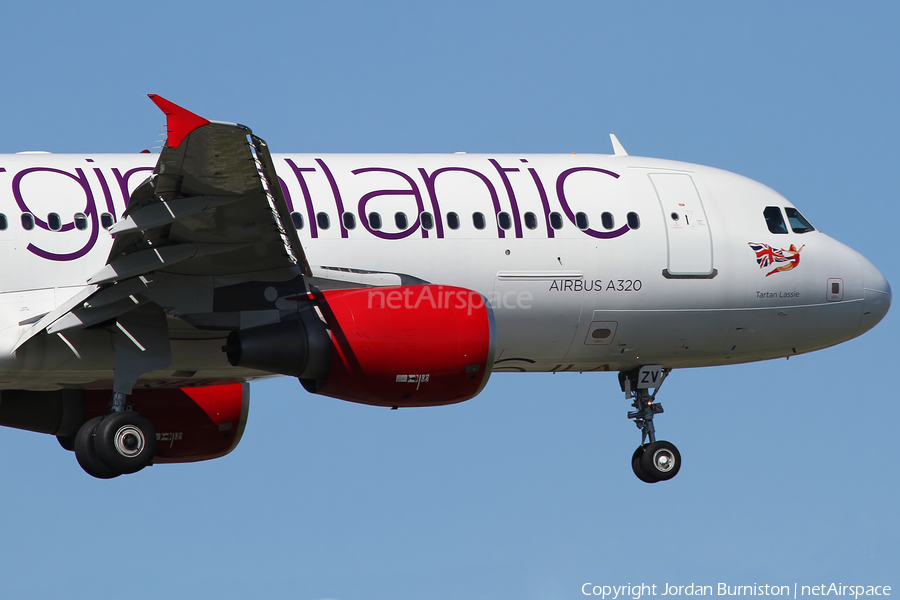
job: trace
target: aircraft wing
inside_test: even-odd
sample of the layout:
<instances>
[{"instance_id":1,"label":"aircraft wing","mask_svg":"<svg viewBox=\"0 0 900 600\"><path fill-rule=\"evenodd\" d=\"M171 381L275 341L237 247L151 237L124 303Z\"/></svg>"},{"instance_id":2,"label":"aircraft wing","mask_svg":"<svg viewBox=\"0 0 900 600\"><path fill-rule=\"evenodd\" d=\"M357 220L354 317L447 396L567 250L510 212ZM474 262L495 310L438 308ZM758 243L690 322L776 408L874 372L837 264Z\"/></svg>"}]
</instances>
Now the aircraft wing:
<instances>
[{"instance_id":1,"label":"aircraft wing","mask_svg":"<svg viewBox=\"0 0 900 600\"><path fill-rule=\"evenodd\" d=\"M312 275L290 216L266 143L242 125L207 120L155 95L149 96L167 114L167 140L152 176L135 190L121 220L109 229L116 236L106 265L87 280L88 288L38 321L19 340L17 348L42 331L57 333L108 321L151 301L164 308L170 316L185 316L189 323L211 329L234 327L242 311L273 309L274 299L304 291L303 277Z\"/></svg>"},{"instance_id":2,"label":"aircraft wing","mask_svg":"<svg viewBox=\"0 0 900 600\"><path fill-rule=\"evenodd\" d=\"M309 274L299 239L291 224L289 212L266 143L242 125L208 121L158 96L152 95L154 101L168 116L168 139L151 178L133 193L122 220L110 228L116 239L106 267L87 282L102 283L124 280L147 267L175 273L213 275L250 272L299 265Z\"/></svg>"}]
</instances>

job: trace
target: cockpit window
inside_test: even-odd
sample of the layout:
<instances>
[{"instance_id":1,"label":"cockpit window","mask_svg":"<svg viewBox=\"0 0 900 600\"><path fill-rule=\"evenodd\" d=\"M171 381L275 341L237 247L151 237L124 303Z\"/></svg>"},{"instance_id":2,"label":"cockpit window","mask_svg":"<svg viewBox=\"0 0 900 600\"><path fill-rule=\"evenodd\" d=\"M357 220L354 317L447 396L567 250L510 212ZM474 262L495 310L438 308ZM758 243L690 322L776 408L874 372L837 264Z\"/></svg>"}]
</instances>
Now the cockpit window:
<instances>
[{"instance_id":1,"label":"cockpit window","mask_svg":"<svg viewBox=\"0 0 900 600\"><path fill-rule=\"evenodd\" d=\"M780 208L776 206L769 206L764 209L764 215L769 231L774 234L787 234L788 232Z\"/></svg>"},{"instance_id":2,"label":"cockpit window","mask_svg":"<svg viewBox=\"0 0 900 600\"><path fill-rule=\"evenodd\" d=\"M801 214L797 209L790 207L786 207L785 211L792 230L795 233L804 233L816 230Z\"/></svg>"}]
</instances>

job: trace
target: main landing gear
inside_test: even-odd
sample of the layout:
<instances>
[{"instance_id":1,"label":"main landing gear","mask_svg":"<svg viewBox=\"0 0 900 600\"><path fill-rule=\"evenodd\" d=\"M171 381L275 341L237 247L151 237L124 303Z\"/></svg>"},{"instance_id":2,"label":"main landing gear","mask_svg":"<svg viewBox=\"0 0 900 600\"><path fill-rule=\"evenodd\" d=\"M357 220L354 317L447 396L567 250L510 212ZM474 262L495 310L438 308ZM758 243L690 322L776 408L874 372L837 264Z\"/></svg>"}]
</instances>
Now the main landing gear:
<instances>
[{"instance_id":1,"label":"main landing gear","mask_svg":"<svg viewBox=\"0 0 900 600\"><path fill-rule=\"evenodd\" d=\"M619 373L620 385L627 398L632 400L633 411L629 411L628 418L633 420L642 433L642 442L632 455L632 467L636 476L645 483L654 483L671 479L677 474L681 466L681 456L674 444L666 441L657 441L653 421L654 415L663 413L663 407L654 401L656 394L670 371L658 365L648 365L629 371Z\"/></svg>"},{"instance_id":2,"label":"main landing gear","mask_svg":"<svg viewBox=\"0 0 900 600\"><path fill-rule=\"evenodd\" d=\"M149 465L154 457L157 442L155 431L148 420L133 410L124 393L114 393L112 401L108 407L105 415L88 420L80 429L75 437L74 450L78 462L87 473L99 479L110 479L120 475L134 473Z\"/></svg>"}]
</instances>

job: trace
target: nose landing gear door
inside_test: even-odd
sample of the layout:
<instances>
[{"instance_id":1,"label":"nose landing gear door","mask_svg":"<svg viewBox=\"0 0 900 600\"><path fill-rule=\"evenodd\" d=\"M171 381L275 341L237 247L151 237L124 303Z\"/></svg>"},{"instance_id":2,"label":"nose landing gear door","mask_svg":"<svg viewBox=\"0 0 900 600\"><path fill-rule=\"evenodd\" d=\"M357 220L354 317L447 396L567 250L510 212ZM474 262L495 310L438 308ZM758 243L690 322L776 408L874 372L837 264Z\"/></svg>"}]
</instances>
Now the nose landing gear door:
<instances>
[{"instance_id":1,"label":"nose landing gear door","mask_svg":"<svg viewBox=\"0 0 900 600\"><path fill-rule=\"evenodd\" d=\"M701 198L690 175L677 173L654 173L649 176L657 194L666 224L668 251L668 263L662 274L668 278L713 278L716 272L713 266L712 237Z\"/></svg>"}]
</instances>

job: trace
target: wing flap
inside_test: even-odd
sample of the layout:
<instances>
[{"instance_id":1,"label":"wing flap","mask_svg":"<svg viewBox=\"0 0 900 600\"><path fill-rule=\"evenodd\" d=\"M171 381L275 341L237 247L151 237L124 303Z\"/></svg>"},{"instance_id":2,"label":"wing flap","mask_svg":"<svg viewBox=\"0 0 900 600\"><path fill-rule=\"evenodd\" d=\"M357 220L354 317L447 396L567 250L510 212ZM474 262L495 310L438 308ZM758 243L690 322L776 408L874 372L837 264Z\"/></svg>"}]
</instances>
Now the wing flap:
<instances>
[{"instance_id":1,"label":"wing flap","mask_svg":"<svg viewBox=\"0 0 900 600\"><path fill-rule=\"evenodd\" d=\"M111 234L116 235L146 230L166 226L180 219L184 219L199 211L237 201L241 196L198 196L196 197L177 199L150 204L130 214L112 226L109 230Z\"/></svg>"}]
</instances>

